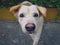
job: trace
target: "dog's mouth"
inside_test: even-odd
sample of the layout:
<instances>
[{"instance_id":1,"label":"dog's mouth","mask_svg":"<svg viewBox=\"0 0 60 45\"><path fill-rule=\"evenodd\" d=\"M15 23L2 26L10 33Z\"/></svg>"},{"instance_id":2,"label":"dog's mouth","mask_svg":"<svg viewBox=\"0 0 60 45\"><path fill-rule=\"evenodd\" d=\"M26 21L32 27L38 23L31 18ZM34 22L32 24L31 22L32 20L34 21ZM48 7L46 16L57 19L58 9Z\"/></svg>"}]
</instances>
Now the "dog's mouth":
<instances>
[{"instance_id":1,"label":"dog's mouth","mask_svg":"<svg viewBox=\"0 0 60 45\"><path fill-rule=\"evenodd\" d=\"M35 24L31 23L27 23L29 24L26 24L25 28L30 34L34 32L36 27Z\"/></svg>"}]
</instances>

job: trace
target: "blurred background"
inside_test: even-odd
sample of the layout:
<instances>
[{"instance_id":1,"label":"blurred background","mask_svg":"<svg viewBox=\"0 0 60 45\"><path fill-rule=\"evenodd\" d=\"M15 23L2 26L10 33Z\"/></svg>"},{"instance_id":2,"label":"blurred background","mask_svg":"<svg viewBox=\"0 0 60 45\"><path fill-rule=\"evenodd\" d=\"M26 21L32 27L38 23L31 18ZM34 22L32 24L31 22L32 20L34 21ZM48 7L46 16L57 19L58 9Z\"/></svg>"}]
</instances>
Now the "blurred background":
<instances>
[{"instance_id":1,"label":"blurred background","mask_svg":"<svg viewBox=\"0 0 60 45\"><path fill-rule=\"evenodd\" d=\"M40 41L39 41L38 45L60 45L60 0L0 0L0 45L32 45L33 42L31 38L30 37L30 36L25 35L22 31L20 26L18 22L12 13L9 12L9 8L12 6L16 5L24 1L29 1L34 4L41 6L43 6L47 8L47 13L44 24L42 32Z\"/></svg>"}]
</instances>

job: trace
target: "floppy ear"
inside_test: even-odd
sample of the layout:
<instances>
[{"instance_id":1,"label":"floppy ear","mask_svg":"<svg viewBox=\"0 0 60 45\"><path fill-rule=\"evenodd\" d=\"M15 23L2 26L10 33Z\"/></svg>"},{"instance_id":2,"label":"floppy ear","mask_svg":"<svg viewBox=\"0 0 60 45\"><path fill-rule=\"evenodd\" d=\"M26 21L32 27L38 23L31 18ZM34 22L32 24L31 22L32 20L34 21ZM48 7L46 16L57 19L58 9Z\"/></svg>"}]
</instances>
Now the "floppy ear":
<instances>
[{"instance_id":1,"label":"floppy ear","mask_svg":"<svg viewBox=\"0 0 60 45\"><path fill-rule=\"evenodd\" d=\"M27 1L25 1L23 2L18 5L14 6L10 8L10 12L11 12L15 15L17 15L17 13L19 9L22 5L29 5L33 4Z\"/></svg>"},{"instance_id":2,"label":"floppy ear","mask_svg":"<svg viewBox=\"0 0 60 45\"><path fill-rule=\"evenodd\" d=\"M48 10L44 7L38 6L39 11L41 12L43 16L46 16L46 11Z\"/></svg>"},{"instance_id":3,"label":"floppy ear","mask_svg":"<svg viewBox=\"0 0 60 45\"><path fill-rule=\"evenodd\" d=\"M15 15L17 15L17 13L20 7L20 5L15 5L17 6L13 6L10 8L10 12L14 14Z\"/></svg>"}]
</instances>

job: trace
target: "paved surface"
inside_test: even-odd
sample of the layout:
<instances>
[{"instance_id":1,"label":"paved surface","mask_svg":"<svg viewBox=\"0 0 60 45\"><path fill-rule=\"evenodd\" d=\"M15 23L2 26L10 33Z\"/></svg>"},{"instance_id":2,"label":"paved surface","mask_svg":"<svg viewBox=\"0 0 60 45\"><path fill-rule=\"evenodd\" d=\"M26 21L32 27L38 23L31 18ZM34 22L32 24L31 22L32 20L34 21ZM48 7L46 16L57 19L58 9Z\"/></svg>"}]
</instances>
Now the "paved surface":
<instances>
[{"instance_id":1,"label":"paved surface","mask_svg":"<svg viewBox=\"0 0 60 45\"><path fill-rule=\"evenodd\" d=\"M33 42L31 38L30 37L30 36L25 35L22 31L18 22L16 21L4 21L0 20L0 45L32 45L32 41ZM41 36L41 38L38 45L60 45L60 23L49 22L45 22L43 28Z\"/></svg>"}]
</instances>

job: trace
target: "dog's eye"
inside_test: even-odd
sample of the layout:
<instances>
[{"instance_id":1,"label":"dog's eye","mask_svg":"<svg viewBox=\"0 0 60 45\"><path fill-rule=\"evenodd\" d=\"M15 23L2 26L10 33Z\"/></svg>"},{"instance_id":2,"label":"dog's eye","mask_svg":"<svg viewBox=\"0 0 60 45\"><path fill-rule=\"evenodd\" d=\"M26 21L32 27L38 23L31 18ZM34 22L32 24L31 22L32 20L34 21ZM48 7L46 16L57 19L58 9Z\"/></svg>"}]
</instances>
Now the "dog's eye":
<instances>
[{"instance_id":1,"label":"dog's eye","mask_svg":"<svg viewBox=\"0 0 60 45\"><path fill-rule=\"evenodd\" d=\"M34 17L38 17L38 14L36 13L35 12Z\"/></svg>"},{"instance_id":2,"label":"dog's eye","mask_svg":"<svg viewBox=\"0 0 60 45\"><path fill-rule=\"evenodd\" d=\"M20 17L24 17L24 14L20 14Z\"/></svg>"}]
</instances>

